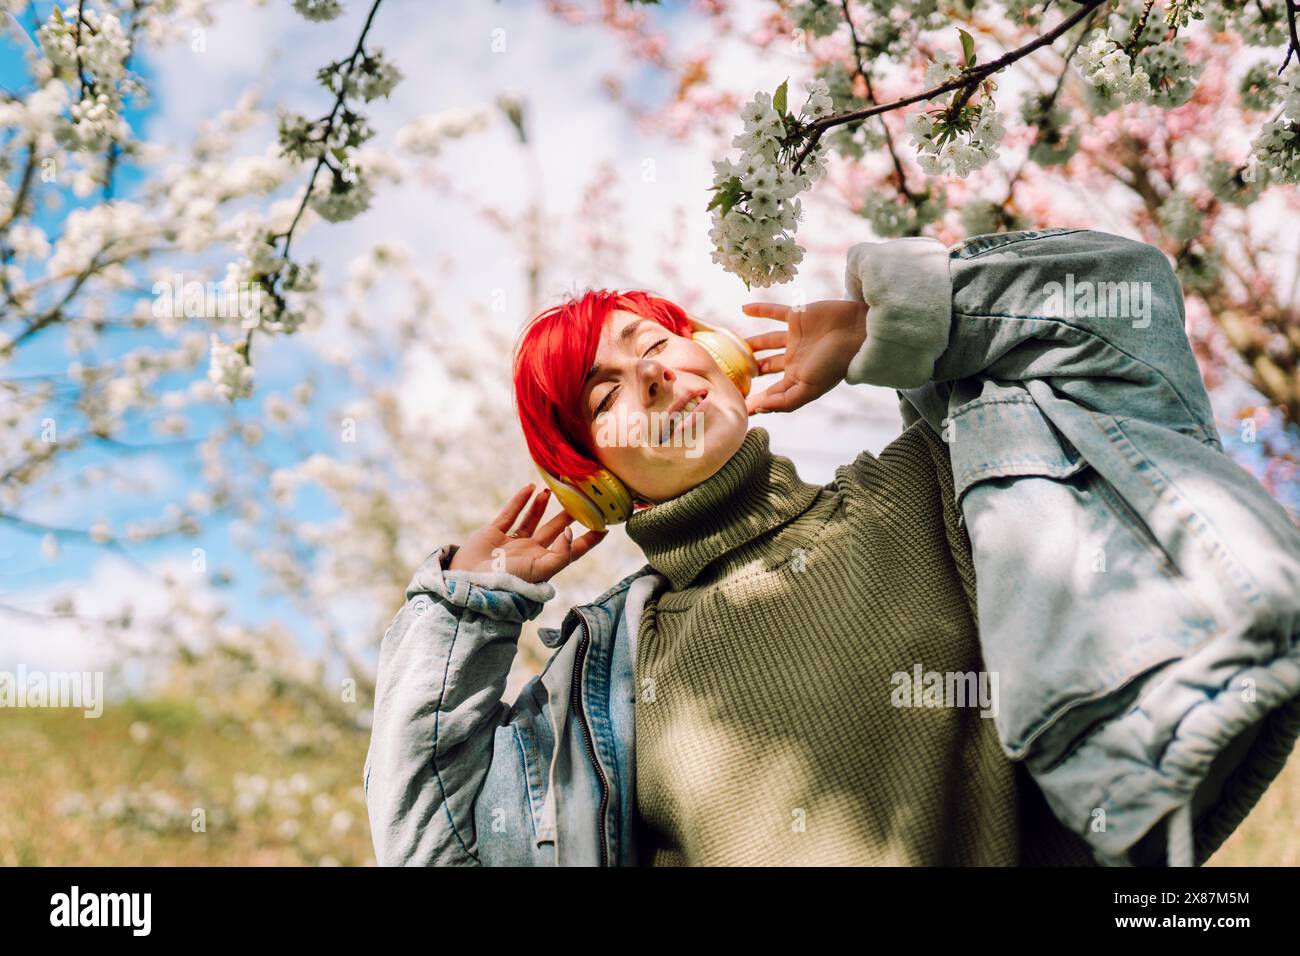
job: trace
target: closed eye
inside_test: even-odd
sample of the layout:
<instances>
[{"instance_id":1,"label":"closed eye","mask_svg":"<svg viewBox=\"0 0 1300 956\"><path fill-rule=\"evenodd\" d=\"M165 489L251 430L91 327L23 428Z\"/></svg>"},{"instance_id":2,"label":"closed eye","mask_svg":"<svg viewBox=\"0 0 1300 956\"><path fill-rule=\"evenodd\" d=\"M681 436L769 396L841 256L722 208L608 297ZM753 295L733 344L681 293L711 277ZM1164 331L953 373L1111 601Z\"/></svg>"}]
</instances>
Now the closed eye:
<instances>
[{"instance_id":1,"label":"closed eye","mask_svg":"<svg viewBox=\"0 0 1300 956\"><path fill-rule=\"evenodd\" d=\"M616 386L608 391L596 409L593 417L597 417L606 411L618 391L618 387ZM654 343L644 354L644 357L662 350L662 347L668 343L668 338L662 338Z\"/></svg>"}]
</instances>

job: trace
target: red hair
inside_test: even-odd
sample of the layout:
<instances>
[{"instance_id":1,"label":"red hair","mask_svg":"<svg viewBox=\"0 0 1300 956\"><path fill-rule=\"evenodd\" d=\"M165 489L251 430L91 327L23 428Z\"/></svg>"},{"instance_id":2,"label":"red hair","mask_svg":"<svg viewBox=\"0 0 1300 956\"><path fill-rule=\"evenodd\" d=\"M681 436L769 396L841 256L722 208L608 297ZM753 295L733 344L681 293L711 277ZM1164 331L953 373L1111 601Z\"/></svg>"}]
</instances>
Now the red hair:
<instances>
[{"instance_id":1,"label":"red hair","mask_svg":"<svg viewBox=\"0 0 1300 956\"><path fill-rule=\"evenodd\" d=\"M537 464L551 473L574 480L586 479L603 467L596 457L589 415L581 400L587 373L594 363L601 334L613 311L627 311L655 321L676 335L690 335L693 329L685 311L675 303L644 291L621 292L604 289L588 291L543 311L529 321L516 344L513 369L515 407L530 455Z\"/></svg>"}]
</instances>

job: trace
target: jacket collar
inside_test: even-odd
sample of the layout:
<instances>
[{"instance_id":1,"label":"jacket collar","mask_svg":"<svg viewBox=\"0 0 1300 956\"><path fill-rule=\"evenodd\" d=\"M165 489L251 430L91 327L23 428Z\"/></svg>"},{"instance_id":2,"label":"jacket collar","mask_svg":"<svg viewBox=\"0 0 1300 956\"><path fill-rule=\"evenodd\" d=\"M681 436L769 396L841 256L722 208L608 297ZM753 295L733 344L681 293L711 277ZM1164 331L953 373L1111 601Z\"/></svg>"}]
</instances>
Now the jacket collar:
<instances>
[{"instance_id":1,"label":"jacket collar","mask_svg":"<svg viewBox=\"0 0 1300 956\"><path fill-rule=\"evenodd\" d=\"M546 647L553 649L561 646L568 640L578 625L582 610L607 612L616 617L621 610L625 598L622 593L627 591L635 580L655 573L654 568L647 564L623 578L589 603L570 607L559 627L539 627L537 631L539 638ZM594 615L589 614L588 619L590 624Z\"/></svg>"},{"instance_id":2,"label":"jacket collar","mask_svg":"<svg viewBox=\"0 0 1300 956\"><path fill-rule=\"evenodd\" d=\"M770 452L768 430L756 426L747 433L739 449L714 474L680 496L635 513L627 522L628 536L643 550L651 566L666 577L676 591L688 587L708 564L807 511L823 489L800 479L791 459Z\"/></svg>"}]
</instances>

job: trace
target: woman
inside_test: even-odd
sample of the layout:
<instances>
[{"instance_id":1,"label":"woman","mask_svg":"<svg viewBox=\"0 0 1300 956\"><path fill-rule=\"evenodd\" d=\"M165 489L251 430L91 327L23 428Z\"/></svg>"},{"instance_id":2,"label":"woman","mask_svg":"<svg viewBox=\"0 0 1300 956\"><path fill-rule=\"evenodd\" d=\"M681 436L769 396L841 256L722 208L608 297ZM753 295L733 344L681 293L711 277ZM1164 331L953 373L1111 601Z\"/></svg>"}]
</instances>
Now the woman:
<instances>
[{"instance_id":1,"label":"woman","mask_svg":"<svg viewBox=\"0 0 1300 956\"><path fill-rule=\"evenodd\" d=\"M761 303L746 310L786 321L789 330L750 337L762 373L784 372L782 382L748 401L673 304L647 295L595 293L539 316L524 333L516 359L516 399L531 453L545 471L577 479L603 466L640 499L627 529L650 563L541 636L557 652L509 708L500 699L520 628L555 592L545 581L600 541L600 530L572 540L567 513L540 524L548 496L523 488L488 527L433 554L417 572L381 648L374 728L364 779L380 863L697 864L837 863L983 864L1087 862L1084 837L1103 862L1143 862L1186 853L1158 824L1174 813L1196 827L1193 858L1202 860L1253 803L1295 738L1294 612L1283 603L1300 561L1296 537L1273 529L1264 610L1278 629L1226 628L1238 605L1167 602L1175 623L1087 625L1090 611L1189 592L1177 572L1196 563L1178 541L1198 535L1217 498L1186 515L1161 502L1132 512L1127 479L1055 401L1097 413L1121 407L1174 435L1194 431L1166 413L1166 383L1206 444L1218 444L1181 326L1181 299L1145 245L1082 230L1048 230L975 239L949 250L929 239L854 246L845 278L853 301L814 303L798 313ZM824 487L806 484L747 419L755 410L795 411L843 380L899 387L909 427L878 457L863 453ZM1125 268L1158 290L1160 317L1145 343L1087 315L1054 317L1034 297L1065 267L1087 282ZM1229 714L1227 694L1170 704L1196 668L1238 659L1249 641L1268 684L1260 699ZM1066 551L1096 544L1115 572L1102 586L1050 555L1029 562L1046 513L1071 530ZM664 439L698 430L697 442L641 441L607 421L651 421L691 407ZM1138 757L1124 750L1140 708L1157 700L1154 747ZM1281 509L1256 493L1249 516L1272 528ZM1193 728L1201 762L1191 767L1176 745ZM1057 434L1063 425L1092 455Z\"/></svg>"}]
</instances>

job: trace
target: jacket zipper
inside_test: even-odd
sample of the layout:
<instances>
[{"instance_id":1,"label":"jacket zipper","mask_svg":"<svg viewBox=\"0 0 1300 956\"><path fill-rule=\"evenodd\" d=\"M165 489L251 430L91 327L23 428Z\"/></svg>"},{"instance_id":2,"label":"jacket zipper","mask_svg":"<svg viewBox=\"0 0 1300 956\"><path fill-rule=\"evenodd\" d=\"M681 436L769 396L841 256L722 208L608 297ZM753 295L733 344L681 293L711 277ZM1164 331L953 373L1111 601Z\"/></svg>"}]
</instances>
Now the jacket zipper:
<instances>
[{"instance_id":1,"label":"jacket zipper","mask_svg":"<svg viewBox=\"0 0 1300 956\"><path fill-rule=\"evenodd\" d=\"M601 796L599 816L599 832L600 866L606 866L607 848L605 825L609 793L608 783L595 753L594 743L581 701L581 685L582 667L591 638L590 631L585 618L579 613L579 618L583 632L583 637L575 657L571 695L571 705L578 715L585 741L588 754L596 771L601 787Z\"/></svg>"}]
</instances>

